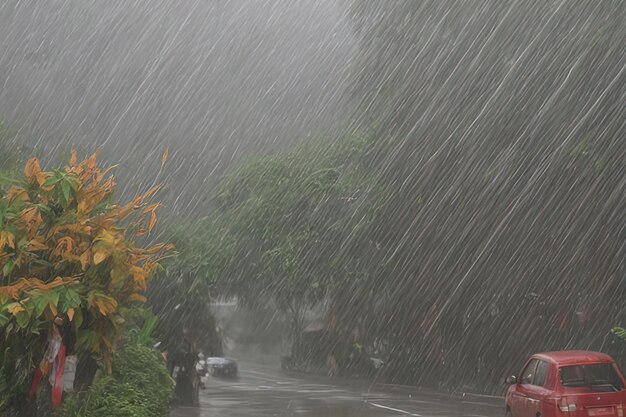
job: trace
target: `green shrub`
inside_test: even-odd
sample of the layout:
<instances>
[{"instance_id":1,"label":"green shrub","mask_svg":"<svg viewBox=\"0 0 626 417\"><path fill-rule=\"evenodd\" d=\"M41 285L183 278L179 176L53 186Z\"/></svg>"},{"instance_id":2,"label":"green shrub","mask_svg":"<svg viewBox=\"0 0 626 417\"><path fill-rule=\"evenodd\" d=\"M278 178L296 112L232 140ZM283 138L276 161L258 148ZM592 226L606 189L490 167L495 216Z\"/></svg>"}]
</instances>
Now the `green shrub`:
<instances>
[{"instance_id":1,"label":"green shrub","mask_svg":"<svg viewBox=\"0 0 626 417\"><path fill-rule=\"evenodd\" d=\"M86 391L66 400L61 416L66 417L167 417L169 413L169 406L172 396L174 382L169 376L164 358L155 350L137 343L130 342L114 355L112 374L108 375L102 371L97 374L90 388Z\"/></svg>"}]
</instances>

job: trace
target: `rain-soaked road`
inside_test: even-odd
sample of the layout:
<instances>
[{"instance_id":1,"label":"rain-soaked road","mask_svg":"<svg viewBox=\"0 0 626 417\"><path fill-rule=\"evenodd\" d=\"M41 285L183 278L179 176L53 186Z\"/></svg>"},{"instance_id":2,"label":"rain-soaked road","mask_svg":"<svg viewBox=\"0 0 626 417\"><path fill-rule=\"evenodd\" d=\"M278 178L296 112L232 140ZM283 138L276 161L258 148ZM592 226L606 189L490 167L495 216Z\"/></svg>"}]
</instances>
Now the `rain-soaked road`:
<instances>
[{"instance_id":1,"label":"rain-soaked road","mask_svg":"<svg viewBox=\"0 0 626 417\"><path fill-rule=\"evenodd\" d=\"M172 412L171 417L249 417L271 416L288 417L292 416L311 417L389 417L408 416L441 417L496 417L502 415L502 407L500 401L488 398L482 399L472 398L460 399L441 394L406 392L402 390L377 390L361 384L336 382L324 378L307 376L291 373L287 374L269 367L253 366L242 363L239 380L209 379L207 387L201 394L201 408L178 408Z\"/></svg>"}]
</instances>

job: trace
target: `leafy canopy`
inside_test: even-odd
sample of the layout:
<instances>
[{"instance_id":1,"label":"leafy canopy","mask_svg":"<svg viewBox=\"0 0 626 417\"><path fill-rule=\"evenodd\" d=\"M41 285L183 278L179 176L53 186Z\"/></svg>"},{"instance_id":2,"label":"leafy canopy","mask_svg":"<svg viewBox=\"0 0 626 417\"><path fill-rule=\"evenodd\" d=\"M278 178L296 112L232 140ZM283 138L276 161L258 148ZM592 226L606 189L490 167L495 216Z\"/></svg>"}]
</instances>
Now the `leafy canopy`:
<instances>
[{"instance_id":1,"label":"leafy canopy","mask_svg":"<svg viewBox=\"0 0 626 417\"><path fill-rule=\"evenodd\" d=\"M146 248L135 246L134 239L152 231L156 221L156 211L160 204L148 202L160 188L155 187L124 205L114 204L110 199L115 186L113 178L107 175L110 169L103 170L96 164L96 154L78 163L76 152L72 152L71 160L62 169L45 171L41 169L39 161L34 158L27 162L22 179L0 194L0 329L3 334L2 350L4 363L19 352L20 345L37 346L42 351L45 343L38 336L48 332L55 317L60 314L69 321L77 340L77 350L94 354L109 369L114 348L122 332L121 327L124 321L124 306L145 301L144 294L148 278L159 266L159 261L171 249L169 245L159 244Z\"/></svg>"}]
</instances>

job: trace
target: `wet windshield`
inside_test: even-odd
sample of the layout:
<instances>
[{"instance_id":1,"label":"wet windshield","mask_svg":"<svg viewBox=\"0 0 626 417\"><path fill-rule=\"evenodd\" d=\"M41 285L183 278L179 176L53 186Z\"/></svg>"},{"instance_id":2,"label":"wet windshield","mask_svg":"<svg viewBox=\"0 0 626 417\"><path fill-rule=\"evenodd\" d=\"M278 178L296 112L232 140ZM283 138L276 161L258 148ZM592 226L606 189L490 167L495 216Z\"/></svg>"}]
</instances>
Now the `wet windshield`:
<instances>
[{"instance_id":1,"label":"wet windshield","mask_svg":"<svg viewBox=\"0 0 626 417\"><path fill-rule=\"evenodd\" d=\"M559 368L561 384L566 387L580 387L609 386L616 390L623 390L624 386L613 365L611 364L591 364L589 365L582 365L566 366Z\"/></svg>"}]
</instances>

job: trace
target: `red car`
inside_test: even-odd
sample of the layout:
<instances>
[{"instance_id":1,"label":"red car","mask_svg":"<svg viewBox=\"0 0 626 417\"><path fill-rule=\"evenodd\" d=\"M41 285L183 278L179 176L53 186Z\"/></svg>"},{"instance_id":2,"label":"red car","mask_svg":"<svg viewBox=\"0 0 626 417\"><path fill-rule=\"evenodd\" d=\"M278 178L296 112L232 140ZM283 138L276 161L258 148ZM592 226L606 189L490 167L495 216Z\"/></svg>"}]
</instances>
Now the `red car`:
<instances>
[{"instance_id":1,"label":"red car","mask_svg":"<svg viewBox=\"0 0 626 417\"><path fill-rule=\"evenodd\" d=\"M626 380L613 359L605 354L586 351L563 351L536 354L531 357L524 367L519 377L511 376L505 381L510 385L505 400L507 416L516 417L624 417L624 409L626 405Z\"/></svg>"}]
</instances>

